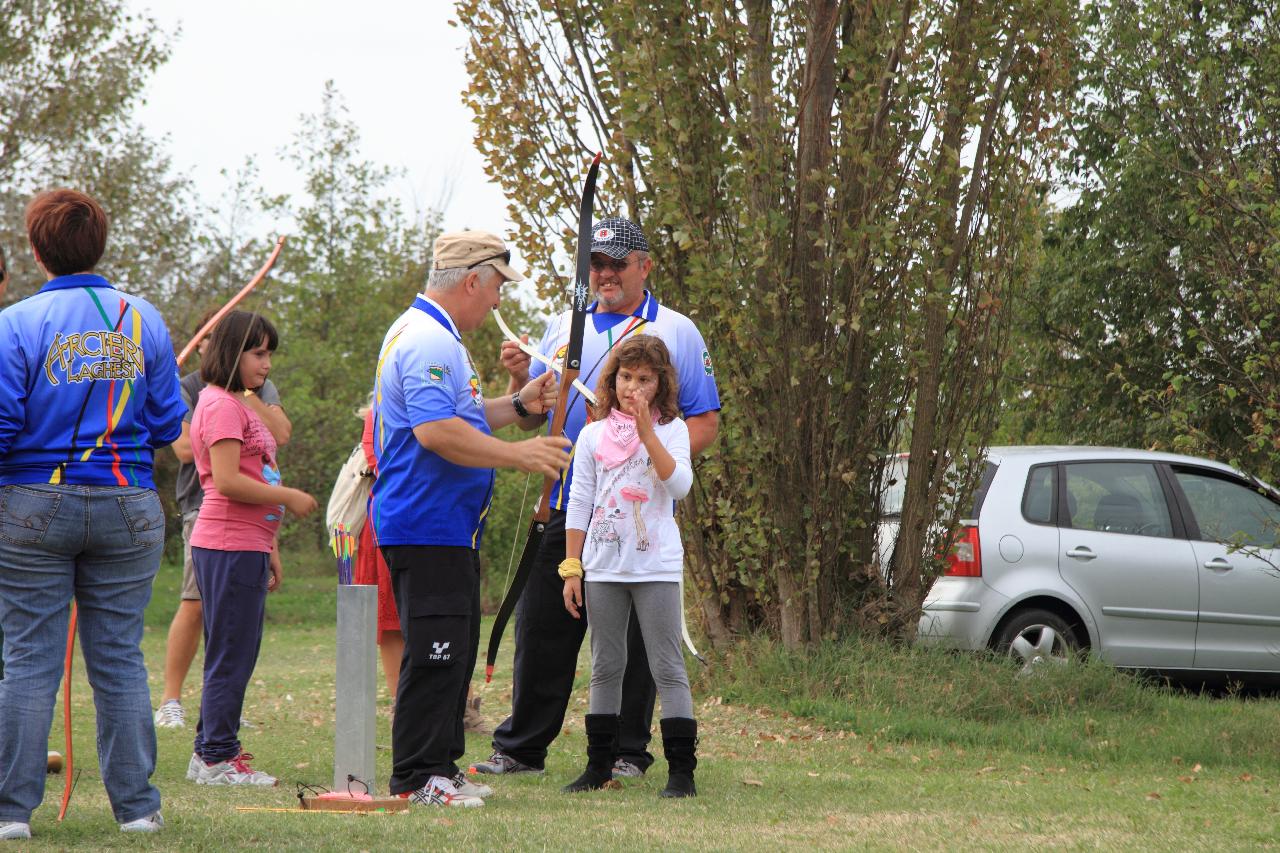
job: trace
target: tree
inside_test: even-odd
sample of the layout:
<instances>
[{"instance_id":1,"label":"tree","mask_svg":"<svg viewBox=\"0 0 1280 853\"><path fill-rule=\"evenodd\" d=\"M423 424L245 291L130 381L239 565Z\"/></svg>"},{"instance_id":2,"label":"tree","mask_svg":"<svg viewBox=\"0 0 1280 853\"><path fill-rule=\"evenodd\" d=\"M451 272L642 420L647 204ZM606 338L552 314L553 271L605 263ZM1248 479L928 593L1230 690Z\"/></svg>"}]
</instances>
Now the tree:
<instances>
[{"instance_id":1,"label":"tree","mask_svg":"<svg viewBox=\"0 0 1280 853\"><path fill-rule=\"evenodd\" d=\"M99 197L112 220L112 235L105 269L151 299L176 286L178 269L186 262L194 235L194 207L186 180L170 176L168 160L132 124L132 112L150 75L168 58L166 38L151 18L129 14L120 0L12 0L0 5L0 188L0 235L14 260L14 299L29 294L43 283L26 251L22 219L26 201L34 190L57 184L72 184Z\"/></svg>"},{"instance_id":2,"label":"tree","mask_svg":"<svg viewBox=\"0 0 1280 853\"><path fill-rule=\"evenodd\" d=\"M1015 436L1031 423L1042 439L1167 448L1225 458L1271 480L1280 469L1280 347L1275 334L1280 293L1280 209L1276 165L1280 160L1280 31L1272 4L1243 0L1147 0L1090 5L1085 56L1070 129L1073 155L1066 177L1074 202L1054 216L1045 241L1045 263L1018 331L1023 353L1004 429Z\"/></svg>"},{"instance_id":3,"label":"tree","mask_svg":"<svg viewBox=\"0 0 1280 853\"><path fill-rule=\"evenodd\" d=\"M712 641L764 624L793 647L854 626L909 636L947 535L948 489L965 489L994 411L1010 301L1025 281L1034 252L1040 189L1071 60L1072 8L1068 2L780 2L752 0L694 7L674 0L622 0L604 7L545 0L462 0L458 16L470 32L468 101L478 117L477 141L512 200L521 250L562 286L556 263L570 245L579 175L590 151L605 148L608 173L598 208L626 213L645 224L658 267L652 280L661 299L695 318L709 340L725 406L719 447L698 463L697 486L683 513L686 551ZM903 537L892 588L875 569L872 539L884 456L912 436Z\"/></svg>"}]
</instances>

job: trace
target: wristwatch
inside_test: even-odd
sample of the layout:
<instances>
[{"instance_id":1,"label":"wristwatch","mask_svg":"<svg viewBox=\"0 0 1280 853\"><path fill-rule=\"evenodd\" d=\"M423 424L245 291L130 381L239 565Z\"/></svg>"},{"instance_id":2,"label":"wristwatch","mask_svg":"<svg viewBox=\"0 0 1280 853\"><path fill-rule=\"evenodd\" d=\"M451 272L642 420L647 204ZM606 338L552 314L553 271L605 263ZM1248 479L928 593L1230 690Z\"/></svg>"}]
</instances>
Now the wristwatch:
<instances>
[{"instance_id":1,"label":"wristwatch","mask_svg":"<svg viewBox=\"0 0 1280 853\"><path fill-rule=\"evenodd\" d=\"M520 393L518 392L512 395L512 403L515 411L518 417L523 418L529 417L531 413L528 411L520 397Z\"/></svg>"}]
</instances>

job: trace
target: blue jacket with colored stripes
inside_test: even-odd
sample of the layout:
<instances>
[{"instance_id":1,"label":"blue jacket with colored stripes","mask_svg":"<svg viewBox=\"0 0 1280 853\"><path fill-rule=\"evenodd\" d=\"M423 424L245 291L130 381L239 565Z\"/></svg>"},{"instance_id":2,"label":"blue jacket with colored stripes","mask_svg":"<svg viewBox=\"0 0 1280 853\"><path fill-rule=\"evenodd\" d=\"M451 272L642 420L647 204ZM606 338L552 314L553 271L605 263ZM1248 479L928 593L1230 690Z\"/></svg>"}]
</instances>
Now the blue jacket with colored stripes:
<instances>
[{"instance_id":1,"label":"blue jacket with colored stripes","mask_svg":"<svg viewBox=\"0 0 1280 853\"><path fill-rule=\"evenodd\" d=\"M61 276L49 281L38 293L0 312L0 485L40 483L155 487L152 477L153 449L169 445L178 437L187 408L181 398L178 373L171 340L160 313L144 299L117 291L106 279L93 273Z\"/></svg>"}]
</instances>

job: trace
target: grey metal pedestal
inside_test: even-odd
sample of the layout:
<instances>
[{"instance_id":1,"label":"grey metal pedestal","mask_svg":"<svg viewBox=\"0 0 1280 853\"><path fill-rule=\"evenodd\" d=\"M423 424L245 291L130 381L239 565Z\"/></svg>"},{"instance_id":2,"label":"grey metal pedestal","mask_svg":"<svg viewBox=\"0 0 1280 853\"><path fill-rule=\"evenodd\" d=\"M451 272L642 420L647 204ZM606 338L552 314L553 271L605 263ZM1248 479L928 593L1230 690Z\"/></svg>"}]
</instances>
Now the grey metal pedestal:
<instances>
[{"instance_id":1,"label":"grey metal pedestal","mask_svg":"<svg viewBox=\"0 0 1280 853\"><path fill-rule=\"evenodd\" d=\"M377 589L375 585L339 585L337 591L337 623L334 791L348 791L348 773L368 784L370 794L375 794L375 766ZM352 792L363 792L363 786L350 784Z\"/></svg>"}]
</instances>

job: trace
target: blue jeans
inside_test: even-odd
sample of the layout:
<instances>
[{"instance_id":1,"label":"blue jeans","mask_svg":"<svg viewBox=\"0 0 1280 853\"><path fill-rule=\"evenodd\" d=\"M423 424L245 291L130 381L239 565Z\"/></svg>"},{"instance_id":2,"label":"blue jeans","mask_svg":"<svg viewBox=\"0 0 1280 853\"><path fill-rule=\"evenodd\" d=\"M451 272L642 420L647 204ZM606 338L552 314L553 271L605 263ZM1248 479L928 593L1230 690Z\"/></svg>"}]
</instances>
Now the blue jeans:
<instances>
[{"instance_id":1,"label":"blue jeans","mask_svg":"<svg viewBox=\"0 0 1280 853\"><path fill-rule=\"evenodd\" d=\"M78 604L79 636L96 709L98 757L102 776L117 823L152 815L160 808L160 793L149 781L155 769L157 748L145 664L140 647L144 614L161 557L164 537L164 514L156 491L137 487L12 485L0 487L0 623L3 627L6 667L0 690L0 821L28 821L44 795L47 743L65 656L69 609L73 595Z\"/></svg>"}]
</instances>

